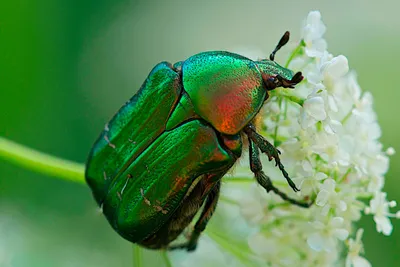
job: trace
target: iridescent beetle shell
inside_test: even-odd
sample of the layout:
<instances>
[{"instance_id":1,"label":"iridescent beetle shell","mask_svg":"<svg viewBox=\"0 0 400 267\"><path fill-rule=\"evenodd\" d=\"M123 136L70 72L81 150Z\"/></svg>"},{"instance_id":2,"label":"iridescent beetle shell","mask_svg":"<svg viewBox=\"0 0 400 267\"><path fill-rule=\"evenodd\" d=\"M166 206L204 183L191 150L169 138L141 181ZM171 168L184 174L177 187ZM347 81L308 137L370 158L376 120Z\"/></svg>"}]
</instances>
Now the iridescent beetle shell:
<instances>
[{"instance_id":1,"label":"iridescent beetle shell","mask_svg":"<svg viewBox=\"0 0 400 267\"><path fill-rule=\"evenodd\" d=\"M86 179L92 190L95 198L113 228L127 240L152 248L165 248L186 228L200 208L205 206L190 240L184 247L190 250L195 248L199 235L204 229L216 206L221 179L241 155L242 149L242 132L250 127L252 121L268 97L268 91L280 86L292 87L302 80L300 72L296 74L273 61L273 54L288 40L288 32L286 39L280 43L271 56L271 60L253 61L245 57L232 53L220 51L200 53L174 65L164 62L155 66L138 92L118 112L106 126L91 150L86 169Z\"/></svg>"}]
</instances>

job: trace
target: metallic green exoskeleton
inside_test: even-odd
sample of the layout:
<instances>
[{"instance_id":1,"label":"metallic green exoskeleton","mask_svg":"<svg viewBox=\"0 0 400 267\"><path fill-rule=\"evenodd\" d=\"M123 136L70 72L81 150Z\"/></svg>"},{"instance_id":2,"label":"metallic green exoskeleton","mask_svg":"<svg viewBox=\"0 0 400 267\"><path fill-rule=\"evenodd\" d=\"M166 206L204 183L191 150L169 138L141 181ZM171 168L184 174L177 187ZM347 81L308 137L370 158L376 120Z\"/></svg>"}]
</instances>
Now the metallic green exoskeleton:
<instances>
[{"instance_id":1,"label":"metallic green exoskeleton","mask_svg":"<svg viewBox=\"0 0 400 267\"><path fill-rule=\"evenodd\" d=\"M95 198L112 227L125 239L152 249L167 248L183 248L190 251L196 248L198 239L216 208L221 184L220 180L241 156L243 139L247 137L250 151L250 167L258 183L268 191L273 191L289 202L306 207L308 203L302 203L290 198L273 186L268 176L263 173L258 150L267 154L271 161L273 158L294 191L298 190L289 177L279 159L279 151L271 144L256 132L253 122L255 117L268 97L268 92L278 87L293 87L303 79L301 73L294 73L274 62L274 55L290 39L287 31L271 55L269 59L254 61L236 54L220 51L200 53L173 65L164 61L155 66L140 89L118 112L106 126L90 152L85 175ZM170 244L189 224L202 206L202 212L187 243L170 247Z\"/></svg>"}]
</instances>

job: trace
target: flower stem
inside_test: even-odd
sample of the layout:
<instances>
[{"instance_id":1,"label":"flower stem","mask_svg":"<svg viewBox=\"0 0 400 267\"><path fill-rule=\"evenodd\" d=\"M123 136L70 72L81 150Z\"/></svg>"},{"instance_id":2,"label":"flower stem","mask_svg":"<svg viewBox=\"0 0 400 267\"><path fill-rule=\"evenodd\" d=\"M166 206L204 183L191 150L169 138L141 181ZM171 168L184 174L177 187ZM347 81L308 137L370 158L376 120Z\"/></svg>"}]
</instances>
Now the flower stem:
<instances>
[{"instance_id":1,"label":"flower stem","mask_svg":"<svg viewBox=\"0 0 400 267\"><path fill-rule=\"evenodd\" d=\"M0 136L0 157L9 162L34 171L47 175L56 177L78 183L85 183L84 174L85 166L82 164L59 158L27 147L16 143Z\"/></svg>"},{"instance_id":2,"label":"flower stem","mask_svg":"<svg viewBox=\"0 0 400 267\"><path fill-rule=\"evenodd\" d=\"M276 128L275 126L274 135L274 139L273 137L274 143L274 147L278 147L279 145L278 141L277 140L278 131L280 119L281 117L281 113L279 113L277 117ZM278 99L279 104L279 108L280 110L282 109L282 105L283 101L282 102L282 97L279 97L279 101Z\"/></svg>"},{"instance_id":3,"label":"flower stem","mask_svg":"<svg viewBox=\"0 0 400 267\"><path fill-rule=\"evenodd\" d=\"M302 48L305 47L305 43L303 39L302 39L298 45L293 51L289 57L285 65L285 68L289 68L288 67L290 63L294 58L302 53L303 53L303 52Z\"/></svg>"},{"instance_id":4,"label":"flower stem","mask_svg":"<svg viewBox=\"0 0 400 267\"><path fill-rule=\"evenodd\" d=\"M143 266L142 257L142 249L137 245L133 245L133 267L141 267Z\"/></svg>"},{"instance_id":5,"label":"flower stem","mask_svg":"<svg viewBox=\"0 0 400 267\"><path fill-rule=\"evenodd\" d=\"M248 184L255 183L255 179L248 178L244 177L236 177L228 176L223 178L223 181L228 182L234 184ZM273 180L273 183L275 186L286 187L288 186L287 182L283 180Z\"/></svg>"},{"instance_id":6,"label":"flower stem","mask_svg":"<svg viewBox=\"0 0 400 267\"><path fill-rule=\"evenodd\" d=\"M166 267L172 267L172 265L168 255L166 251L164 249L162 252L161 250L161 255L164 261Z\"/></svg>"},{"instance_id":7,"label":"flower stem","mask_svg":"<svg viewBox=\"0 0 400 267\"><path fill-rule=\"evenodd\" d=\"M216 231L211 230L213 229L208 229L206 234L212 239L222 248L226 251L233 255L240 261L247 266L249 262L249 258L251 258L252 254L248 248L243 246L240 246L225 236L221 235Z\"/></svg>"},{"instance_id":8,"label":"flower stem","mask_svg":"<svg viewBox=\"0 0 400 267\"><path fill-rule=\"evenodd\" d=\"M303 105L305 101L305 99L299 97L291 94L286 91L289 89L285 89L280 92L281 97L282 97L292 102L296 103L301 106L303 106Z\"/></svg>"},{"instance_id":9,"label":"flower stem","mask_svg":"<svg viewBox=\"0 0 400 267\"><path fill-rule=\"evenodd\" d=\"M250 178L242 177L238 177L228 176L223 178L223 181L237 183L252 183L256 180Z\"/></svg>"},{"instance_id":10,"label":"flower stem","mask_svg":"<svg viewBox=\"0 0 400 267\"><path fill-rule=\"evenodd\" d=\"M344 118L342 119L341 124L344 125L351 116L353 114L353 110L355 107L355 105L353 105L350 111L346 114Z\"/></svg>"},{"instance_id":11,"label":"flower stem","mask_svg":"<svg viewBox=\"0 0 400 267\"><path fill-rule=\"evenodd\" d=\"M301 106L303 106L305 99L302 98L292 94L290 90L290 89L281 88L279 89L274 90L276 91L271 91L269 92L270 96L271 97L275 96L281 99L289 100L289 101L297 104ZM279 101L278 104L280 103Z\"/></svg>"},{"instance_id":12,"label":"flower stem","mask_svg":"<svg viewBox=\"0 0 400 267\"><path fill-rule=\"evenodd\" d=\"M234 205L238 206L239 204L238 202L222 195L219 198L219 200L228 204Z\"/></svg>"},{"instance_id":13,"label":"flower stem","mask_svg":"<svg viewBox=\"0 0 400 267\"><path fill-rule=\"evenodd\" d=\"M369 200L372 199L374 196L374 194L369 192L365 192L361 193L362 192L356 194L358 200L359 199Z\"/></svg>"}]
</instances>

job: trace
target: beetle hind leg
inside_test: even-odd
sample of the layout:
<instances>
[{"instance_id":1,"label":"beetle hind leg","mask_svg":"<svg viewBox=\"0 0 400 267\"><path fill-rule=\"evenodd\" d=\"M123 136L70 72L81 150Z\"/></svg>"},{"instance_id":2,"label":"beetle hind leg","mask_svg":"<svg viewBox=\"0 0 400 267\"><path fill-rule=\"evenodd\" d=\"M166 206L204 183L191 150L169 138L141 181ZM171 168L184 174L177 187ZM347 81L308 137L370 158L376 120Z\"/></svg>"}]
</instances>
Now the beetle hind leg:
<instances>
[{"instance_id":1,"label":"beetle hind leg","mask_svg":"<svg viewBox=\"0 0 400 267\"><path fill-rule=\"evenodd\" d=\"M194 229L191 234L188 241L182 244L173 245L166 248L169 250L184 249L188 251L194 251L197 246L198 240L201 234L205 229L215 210L218 202L221 183L222 182L218 181L207 197L203 210L199 218L194 227Z\"/></svg>"},{"instance_id":2,"label":"beetle hind leg","mask_svg":"<svg viewBox=\"0 0 400 267\"><path fill-rule=\"evenodd\" d=\"M291 198L277 188L273 185L271 180L262 170L262 166L259 155L259 149L255 143L249 135L248 141L249 139L249 148L250 166L251 170L254 174L257 181L267 192L273 191L275 194L279 195L282 199L287 201L292 204L303 207L310 207L312 203L302 202ZM284 178L289 179L294 185L294 184L288 176ZM277 165L279 165L281 161L276 161ZM284 171L282 165L281 171ZM270 144L274 149L274 147ZM278 153L280 152L275 152ZM291 186L293 189L292 185Z\"/></svg>"}]
</instances>

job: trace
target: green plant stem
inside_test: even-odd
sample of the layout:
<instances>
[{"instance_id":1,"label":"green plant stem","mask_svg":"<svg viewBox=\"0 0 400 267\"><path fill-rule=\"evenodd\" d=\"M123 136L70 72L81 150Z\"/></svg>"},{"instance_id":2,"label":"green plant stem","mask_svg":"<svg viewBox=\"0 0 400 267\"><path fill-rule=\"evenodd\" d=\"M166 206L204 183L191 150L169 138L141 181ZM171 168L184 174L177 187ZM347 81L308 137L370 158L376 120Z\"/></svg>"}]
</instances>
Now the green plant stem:
<instances>
[{"instance_id":1,"label":"green plant stem","mask_svg":"<svg viewBox=\"0 0 400 267\"><path fill-rule=\"evenodd\" d=\"M0 157L9 162L34 171L47 175L79 183L85 183L84 174L85 166L82 164L59 158L27 147L16 143L0 136Z\"/></svg>"},{"instance_id":2,"label":"green plant stem","mask_svg":"<svg viewBox=\"0 0 400 267\"><path fill-rule=\"evenodd\" d=\"M289 101L297 104L301 106L303 106L303 105L305 101L306 100L298 96L291 94L293 93L289 90L291 89L279 88L281 89L277 89L274 91L269 91L270 97L275 96L281 99L289 100ZM279 100L278 105L280 102Z\"/></svg>"},{"instance_id":3,"label":"green plant stem","mask_svg":"<svg viewBox=\"0 0 400 267\"><path fill-rule=\"evenodd\" d=\"M219 198L219 200L228 204L239 206L239 203L236 201L222 195L220 195Z\"/></svg>"},{"instance_id":4,"label":"green plant stem","mask_svg":"<svg viewBox=\"0 0 400 267\"><path fill-rule=\"evenodd\" d=\"M235 177L229 176L223 178L223 181L235 184L246 184L255 183L255 179L243 177ZM282 180L273 180L273 184L276 186L287 187L288 185L286 181Z\"/></svg>"},{"instance_id":5,"label":"green plant stem","mask_svg":"<svg viewBox=\"0 0 400 267\"><path fill-rule=\"evenodd\" d=\"M220 234L216 231L211 230L213 229L208 229L206 234L212 239L222 248L226 251L233 255L246 266L249 266L249 259L252 255L252 254L247 247L238 245L234 242L230 240L227 237Z\"/></svg>"},{"instance_id":6,"label":"green plant stem","mask_svg":"<svg viewBox=\"0 0 400 267\"><path fill-rule=\"evenodd\" d=\"M166 251L164 249L162 252L161 250L161 255L164 261L166 267L172 267L172 264Z\"/></svg>"},{"instance_id":7,"label":"green plant stem","mask_svg":"<svg viewBox=\"0 0 400 267\"><path fill-rule=\"evenodd\" d=\"M142 248L137 245L133 245L133 267L141 267L143 266L142 255Z\"/></svg>"},{"instance_id":8,"label":"green plant stem","mask_svg":"<svg viewBox=\"0 0 400 267\"><path fill-rule=\"evenodd\" d=\"M280 146L278 144L277 138L278 134L279 124L281 116L281 113L279 113L277 117L276 128L275 126L274 135L274 146L276 147ZM279 108L281 111L283 102L282 100L282 97L278 97L279 100L278 101Z\"/></svg>"},{"instance_id":9,"label":"green plant stem","mask_svg":"<svg viewBox=\"0 0 400 267\"><path fill-rule=\"evenodd\" d=\"M341 123L343 125L346 123L353 113L353 108L354 110L355 106L354 104L351 109L342 120Z\"/></svg>"},{"instance_id":10,"label":"green plant stem","mask_svg":"<svg viewBox=\"0 0 400 267\"><path fill-rule=\"evenodd\" d=\"M294 58L302 53L303 53L303 47L305 47L305 43L304 40L301 40L297 47L295 48L289 57L285 65L285 68L288 68L290 63Z\"/></svg>"}]
</instances>

